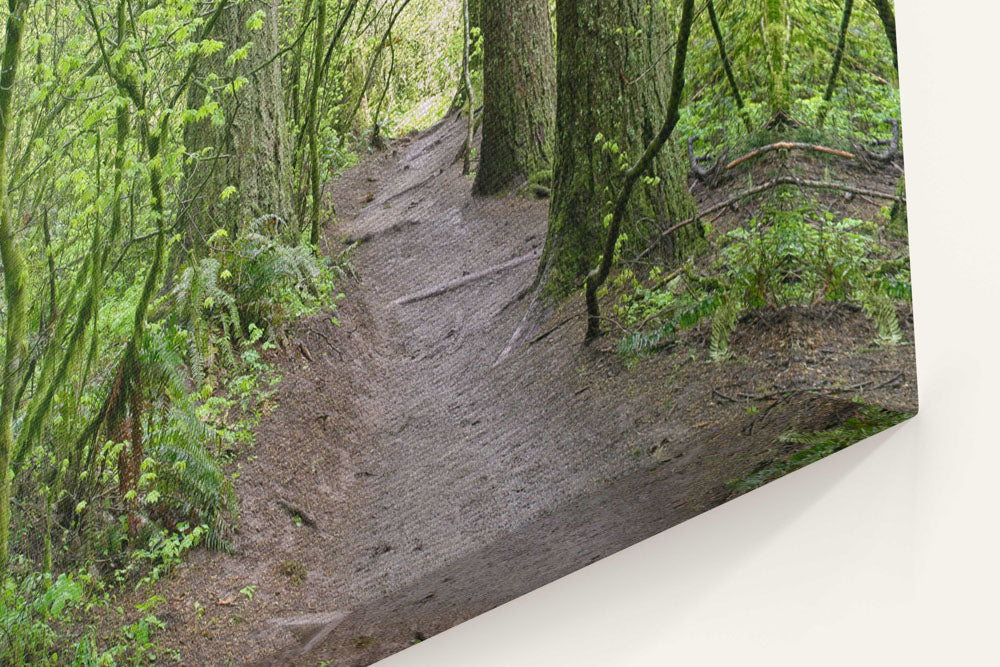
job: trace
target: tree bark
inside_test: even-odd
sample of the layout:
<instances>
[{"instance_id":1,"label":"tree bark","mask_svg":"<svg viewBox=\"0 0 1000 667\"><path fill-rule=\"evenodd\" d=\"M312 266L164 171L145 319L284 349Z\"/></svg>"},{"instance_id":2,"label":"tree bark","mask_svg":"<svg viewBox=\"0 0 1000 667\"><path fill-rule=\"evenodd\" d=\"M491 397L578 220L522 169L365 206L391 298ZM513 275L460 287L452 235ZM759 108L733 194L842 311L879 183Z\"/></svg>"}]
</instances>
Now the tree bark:
<instances>
[{"instance_id":1,"label":"tree bark","mask_svg":"<svg viewBox=\"0 0 1000 667\"><path fill-rule=\"evenodd\" d=\"M609 275L620 234L623 219L633 188L640 178L645 175L670 137L679 119L679 105L685 83L686 57L694 13L694 0L684 0L676 47L670 94L667 104L666 117L657 135L645 149L640 159L627 171L621 192L617 196L605 243L600 265L588 275L586 282L586 300L588 313L587 342L600 335L600 316L597 291Z\"/></svg>"},{"instance_id":2,"label":"tree bark","mask_svg":"<svg viewBox=\"0 0 1000 667\"><path fill-rule=\"evenodd\" d=\"M185 147L191 153L205 151L205 155L188 166L183 187L181 222L189 247L199 248L216 229L224 228L234 235L248 221L269 214L288 220L292 211L289 149L281 83L280 58L268 62L278 50L278 10L276 0L250 0L224 8L213 34L227 46L199 63L199 73L228 72L235 76L247 77L248 81L234 95L232 84L211 92L222 108L226 122L219 127L207 119L188 124L184 133ZM189 108L198 108L205 102L208 92L204 86L194 84L188 98ZM247 58L232 66L225 65L229 55L251 39L253 43ZM246 22L258 9L265 12L263 27L255 31L247 31ZM222 194L231 185L238 190L223 201Z\"/></svg>"},{"instance_id":3,"label":"tree bark","mask_svg":"<svg viewBox=\"0 0 1000 667\"><path fill-rule=\"evenodd\" d=\"M560 0L557 6L557 35L558 41L556 143L548 234L538 278L545 300L559 299L579 287L600 256L605 231L604 216L610 212L609 202L624 182L619 153L626 153L630 162L638 159L657 134L654 122L663 114L671 84L670 56L673 33L667 12L644 0ZM647 239L657 236L656 229L689 217L695 209L687 190L687 169L682 150L670 141L652 160L647 175L660 179L655 183L637 182L625 216L623 230L629 237L628 247L645 247ZM702 231L697 225L668 240L665 249L669 261L687 254ZM594 142L598 134L617 145L619 154L603 149L602 142Z\"/></svg>"},{"instance_id":4,"label":"tree bark","mask_svg":"<svg viewBox=\"0 0 1000 667\"><path fill-rule=\"evenodd\" d=\"M319 246L321 205L320 186L320 163L318 147L318 131L317 104L319 91L322 85L322 47L325 37L326 15L326 0L319 0L317 7L316 24L314 36L314 56L313 79L310 91L308 114L308 132L310 164L310 189L311 197L310 220L310 243L315 249Z\"/></svg>"},{"instance_id":5,"label":"tree bark","mask_svg":"<svg viewBox=\"0 0 1000 667\"><path fill-rule=\"evenodd\" d=\"M897 40L894 12L891 0L873 0L881 20L892 51L895 69L898 71L899 67L898 61Z\"/></svg>"},{"instance_id":6,"label":"tree bark","mask_svg":"<svg viewBox=\"0 0 1000 667\"><path fill-rule=\"evenodd\" d=\"M473 189L473 194L482 195L497 193L526 180L536 173L551 168L551 138L553 133L555 108L555 65L548 0L483 0L482 13L484 44L484 100L482 140L479 166Z\"/></svg>"},{"instance_id":7,"label":"tree bark","mask_svg":"<svg viewBox=\"0 0 1000 667\"><path fill-rule=\"evenodd\" d=\"M464 145L463 166L463 175L468 175L471 170L471 158L476 124L475 119L475 96L471 80L470 67L470 0L463 0L463 60L462 58L464 92L468 109L468 123L466 140Z\"/></svg>"},{"instance_id":8,"label":"tree bark","mask_svg":"<svg viewBox=\"0 0 1000 667\"><path fill-rule=\"evenodd\" d=\"M764 39L768 54L768 64L770 71L770 104L772 115L790 117L791 101L790 83L788 77L788 23L787 0L766 0L764 19Z\"/></svg>"},{"instance_id":9,"label":"tree bark","mask_svg":"<svg viewBox=\"0 0 1000 667\"><path fill-rule=\"evenodd\" d=\"M838 40L830 75L824 96L818 120L818 126L823 127L829 106L832 101L838 75L843 58L846 45L846 38L850 23L853 7L853 0L845 0Z\"/></svg>"},{"instance_id":10,"label":"tree bark","mask_svg":"<svg viewBox=\"0 0 1000 667\"><path fill-rule=\"evenodd\" d=\"M9 471L13 442L12 422L15 409L14 401L22 370L21 365L26 352L26 307L24 294L26 275L24 259L15 234L15 223L12 219L10 203L7 199L6 148L10 132L10 110L20 57L21 43L28 0L8 0L8 13L5 32L5 42L0 63L0 258L3 264L4 290L6 301L6 325L2 388L0 396L0 573L5 573L7 564L10 522L10 494L11 488Z\"/></svg>"}]
</instances>

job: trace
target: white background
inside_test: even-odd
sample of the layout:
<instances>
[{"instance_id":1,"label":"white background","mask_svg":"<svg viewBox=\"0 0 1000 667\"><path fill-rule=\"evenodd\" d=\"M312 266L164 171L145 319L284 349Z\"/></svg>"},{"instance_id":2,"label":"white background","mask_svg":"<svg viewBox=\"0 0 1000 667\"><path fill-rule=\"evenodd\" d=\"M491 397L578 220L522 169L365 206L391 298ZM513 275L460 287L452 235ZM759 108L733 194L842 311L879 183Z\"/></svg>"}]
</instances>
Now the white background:
<instances>
[{"instance_id":1,"label":"white background","mask_svg":"<svg viewBox=\"0 0 1000 667\"><path fill-rule=\"evenodd\" d=\"M1000 389L1000 214L1000 6L985 0L897 0L921 410L914 420L745 496L384 661L387 667L712 665L823 666L1000 665L1000 576Z\"/></svg>"}]
</instances>

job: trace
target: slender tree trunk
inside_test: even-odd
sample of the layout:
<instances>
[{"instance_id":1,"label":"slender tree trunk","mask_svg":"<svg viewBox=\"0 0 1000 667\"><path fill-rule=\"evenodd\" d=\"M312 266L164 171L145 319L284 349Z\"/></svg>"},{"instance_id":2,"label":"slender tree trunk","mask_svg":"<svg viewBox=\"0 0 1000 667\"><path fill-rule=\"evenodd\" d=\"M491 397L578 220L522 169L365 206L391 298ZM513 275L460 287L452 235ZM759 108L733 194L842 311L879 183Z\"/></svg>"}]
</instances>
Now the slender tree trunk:
<instances>
[{"instance_id":1,"label":"slender tree trunk","mask_svg":"<svg viewBox=\"0 0 1000 667\"><path fill-rule=\"evenodd\" d=\"M14 404L26 349L26 313L24 292L26 277L24 259L15 235L15 227L7 194L6 149L11 125L10 110L20 57L21 40L28 0L9 0L3 54L0 60L0 257L3 263L4 288L6 300L6 326L2 389L0 396L0 572L5 572L8 559L10 520L10 461L13 445L12 419L16 407Z\"/></svg>"},{"instance_id":2,"label":"slender tree trunk","mask_svg":"<svg viewBox=\"0 0 1000 667\"><path fill-rule=\"evenodd\" d=\"M475 130L475 97L471 80L469 56L470 52L470 0L463 0L463 82L468 111L468 129L464 147L463 162L463 175L468 175L471 170L471 155L473 146Z\"/></svg>"},{"instance_id":3,"label":"slender tree trunk","mask_svg":"<svg viewBox=\"0 0 1000 667\"><path fill-rule=\"evenodd\" d=\"M320 232L320 215L321 207L320 182L320 164L318 148L318 135L317 103L319 90L322 85L322 48L325 38L326 14L326 0L318 0L317 11L317 24L315 29L313 81L310 90L308 117L308 122L310 165L311 205L310 218L310 242L313 247L318 247Z\"/></svg>"},{"instance_id":4,"label":"slender tree trunk","mask_svg":"<svg viewBox=\"0 0 1000 667\"><path fill-rule=\"evenodd\" d=\"M669 51L673 35L667 12L644 0L624 0L612 3L601 0L560 0L557 6L558 90L555 158L548 235L538 278L545 301L561 298L581 286L589 271L598 263L605 232L604 217L611 212L607 204L622 185L621 152L626 153L631 164L656 137L656 123L666 105L671 82ZM695 207L687 191L687 166L679 147L671 142L651 160L648 173L655 181L637 183L623 219L629 247L640 248L657 235L656 230L690 217ZM685 256L702 232L696 225L667 240L665 251L670 259ZM604 149L604 142L616 144L619 153Z\"/></svg>"},{"instance_id":5,"label":"slender tree trunk","mask_svg":"<svg viewBox=\"0 0 1000 667\"><path fill-rule=\"evenodd\" d=\"M197 248L219 227L235 234L248 221L269 214L286 219L291 216L291 181L287 131L281 84L280 58L270 61L278 49L278 13L276 0L248 0L242 3L229 5L222 11L213 35L227 46L199 63L198 72L228 73L249 79L235 94L231 84L213 92L212 96L221 104L227 123L214 126L209 119L189 124L185 129L184 140L188 152L205 154L187 168L182 194L181 224L185 231L188 246ZM225 65L230 54L252 39L251 55L234 66ZM190 108L199 108L205 100L207 92L202 85L191 86L188 102ZM248 31L245 23L258 9L266 13L260 30ZM239 189L223 200L223 193L231 186Z\"/></svg>"},{"instance_id":6,"label":"slender tree trunk","mask_svg":"<svg viewBox=\"0 0 1000 667\"><path fill-rule=\"evenodd\" d=\"M714 4L713 0L707 0L707 7L711 23L724 69L726 75L738 109L742 112L744 108L744 103L739 90L732 67L731 61L727 52L724 39Z\"/></svg>"},{"instance_id":7,"label":"slender tree trunk","mask_svg":"<svg viewBox=\"0 0 1000 667\"><path fill-rule=\"evenodd\" d=\"M765 0L764 29L764 39L768 54L768 64L770 71L770 105L772 114L778 117L789 117L791 106L790 83L788 77L788 25L787 0Z\"/></svg>"},{"instance_id":8,"label":"slender tree trunk","mask_svg":"<svg viewBox=\"0 0 1000 667\"><path fill-rule=\"evenodd\" d=\"M838 41L830 74L819 115L818 124L819 128L823 126L835 90L836 82L845 51L847 34L849 28L853 7L853 0L845 0Z\"/></svg>"},{"instance_id":9,"label":"slender tree trunk","mask_svg":"<svg viewBox=\"0 0 1000 667\"><path fill-rule=\"evenodd\" d=\"M894 12L891 0L873 0L881 20L893 54L894 66L898 73L899 66L898 61L897 39Z\"/></svg>"},{"instance_id":10,"label":"slender tree trunk","mask_svg":"<svg viewBox=\"0 0 1000 667\"><path fill-rule=\"evenodd\" d=\"M526 180L538 172L551 169L551 155L550 144L554 126L555 100L555 66L548 0L483 0L482 11L484 42L484 100L482 137L479 166L473 188L474 194L483 195L497 193Z\"/></svg>"}]
</instances>

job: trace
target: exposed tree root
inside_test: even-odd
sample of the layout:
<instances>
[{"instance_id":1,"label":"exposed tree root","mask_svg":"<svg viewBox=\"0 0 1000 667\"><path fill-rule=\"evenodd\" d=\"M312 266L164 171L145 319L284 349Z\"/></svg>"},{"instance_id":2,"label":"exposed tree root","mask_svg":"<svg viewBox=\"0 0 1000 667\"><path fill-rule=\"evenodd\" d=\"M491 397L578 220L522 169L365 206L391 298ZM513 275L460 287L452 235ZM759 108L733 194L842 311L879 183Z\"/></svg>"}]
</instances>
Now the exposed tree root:
<instances>
[{"instance_id":1,"label":"exposed tree root","mask_svg":"<svg viewBox=\"0 0 1000 667\"><path fill-rule=\"evenodd\" d=\"M484 278L521 265L539 258L541 252L537 250L525 255L508 261L504 263L463 277L436 287L430 288L414 294L403 297L394 301L393 305L405 305L437 296L460 288Z\"/></svg>"}]
</instances>

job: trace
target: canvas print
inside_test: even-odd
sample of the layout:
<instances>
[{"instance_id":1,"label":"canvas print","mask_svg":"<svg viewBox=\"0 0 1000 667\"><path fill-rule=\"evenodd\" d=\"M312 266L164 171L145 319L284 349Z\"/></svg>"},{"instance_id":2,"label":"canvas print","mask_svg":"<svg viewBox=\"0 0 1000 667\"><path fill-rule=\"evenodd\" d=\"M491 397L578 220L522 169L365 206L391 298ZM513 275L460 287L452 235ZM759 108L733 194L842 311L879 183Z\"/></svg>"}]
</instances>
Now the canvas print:
<instances>
[{"instance_id":1,"label":"canvas print","mask_svg":"<svg viewBox=\"0 0 1000 667\"><path fill-rule=\"evenodd\" d=\"M904 421L918 411L894 5L887 0L7 0L0 11L0 258L3 281L0 431L0 664L368 665Z\"/></svg>"}]
</instances>

